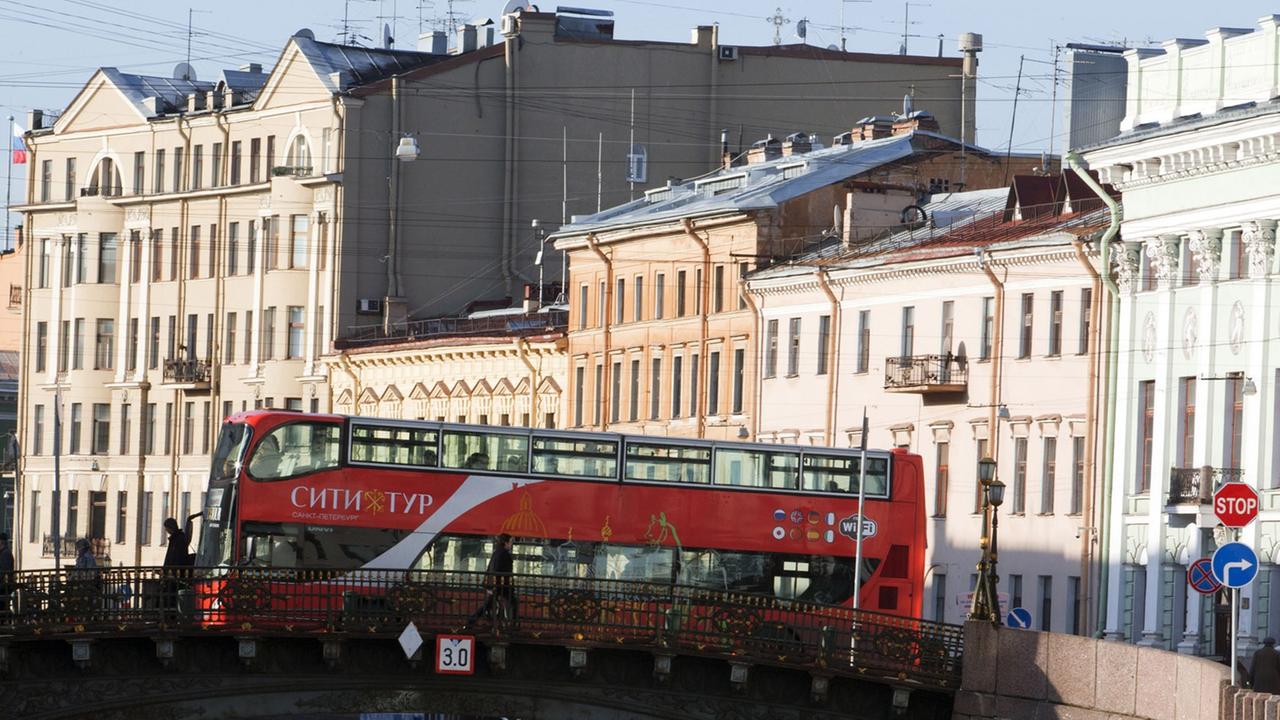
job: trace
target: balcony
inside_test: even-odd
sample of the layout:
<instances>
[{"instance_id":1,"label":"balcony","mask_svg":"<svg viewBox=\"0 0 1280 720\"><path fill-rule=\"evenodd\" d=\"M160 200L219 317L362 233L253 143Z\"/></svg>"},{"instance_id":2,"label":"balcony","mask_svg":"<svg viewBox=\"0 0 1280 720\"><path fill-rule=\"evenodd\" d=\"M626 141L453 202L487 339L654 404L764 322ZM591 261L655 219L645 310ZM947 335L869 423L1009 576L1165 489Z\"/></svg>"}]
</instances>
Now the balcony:
<instances>
[{"instance_id":1,"label":"balcony","mask_svg":"<svg viewBox=\"0 0 1280 720\"><path fill-rule=\"evenodd\" d=\"M106 560L110 558L111 543L103 537L88 538L93 556L100 560ZM61 549L59 556L65 558L75 558L75 543L80 538L69 536L62 536L60 540ZM42 557L50 558L54 556L55 541L53 535L47 534L43 536Z\"/></svg>"},{"instance_id":2,"label":"balcony","mask_svg":"<svg viewBox=\"0 0 1280 720\"><path fill-rule=\"evenodd\" d=\"M884 389L888 392L928 394L964 392L967 388L968 364L964 357L947 354L918 356L888 357L885 361L885 376Z\"/></svg>"},{"instance_id":3,"label":"balcony","mask_svg":"<svg viewBox=\"0 0 1280 720\"><path fill-rule=\"evenodd\" d=\"M1216 489L1226 482L1243 481L1243 470L1239 468L1218 468L1205 466L1197 468L1170 468L1170 487L1167 505L1209 504Z\"/></svg>"},{"instance_id":4,"label":"balcony","mask_svg":"<svg viewBox=\"0 0 1280 720\"><path fill-rule=\"evenodd\" d=\"M163 376L163 384L173 389L208 389L210 382L210 365L204 361L193 359L166 359L164 363Z\"/></svg>"},{"instance_id":5,"label":"balcony","mask_svg":"<svg viewBox=\"0 0 1280 720\"><path fill-rule=\"evenodd\" d=\"M272 175L276 177L291 177L298 178L311 177L313 174L313 167L309 165L303 166L300 165L296 166L276 166L272 168Z\"/></svg>"}]
</instances>

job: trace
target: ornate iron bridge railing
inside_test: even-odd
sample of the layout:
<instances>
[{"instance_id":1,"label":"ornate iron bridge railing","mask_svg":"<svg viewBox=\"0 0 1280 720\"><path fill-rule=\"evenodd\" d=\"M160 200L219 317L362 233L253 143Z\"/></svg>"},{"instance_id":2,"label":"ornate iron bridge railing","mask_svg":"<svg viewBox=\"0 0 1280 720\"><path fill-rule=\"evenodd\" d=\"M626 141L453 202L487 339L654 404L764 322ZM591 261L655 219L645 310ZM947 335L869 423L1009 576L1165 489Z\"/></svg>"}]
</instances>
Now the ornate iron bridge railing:
<instances>
[{"instance_id":1,"label":"ornate iron bridge railing","mask_svg":"<svg viewBox=\"0 0 1280 720\"><path fill-rule=\"evenodd\" d=\"M959 626L730 591L647 582L517 575L512 580L515 613L483 613L472 632L483 640L582 647L624 647L804 669L818 672L953 690L959 685L963 632ZM423 634L459 631L485 601L484 573L432 571L329 571L238 568L216 570L141 568L18 572L0 587L0 633L14 639L66 635L125 636L154 631L278 635L300 634L396 637L412 621Z\"/></svg>"}]
</instances>

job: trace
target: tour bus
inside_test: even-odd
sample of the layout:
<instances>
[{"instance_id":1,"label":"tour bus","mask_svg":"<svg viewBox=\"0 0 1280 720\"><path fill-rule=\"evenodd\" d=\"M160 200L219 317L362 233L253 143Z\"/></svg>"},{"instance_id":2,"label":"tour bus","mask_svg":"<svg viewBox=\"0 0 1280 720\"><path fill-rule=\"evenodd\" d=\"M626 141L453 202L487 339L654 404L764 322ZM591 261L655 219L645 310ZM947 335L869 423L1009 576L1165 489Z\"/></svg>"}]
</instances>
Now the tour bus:
<instances>
[{"instance_id":1,"label":"tour bus","mask_svg":"<svg viewBox=\"0 0 1280 720\"><path fill-rule=\"evenodd\" d=\"M340 572L362 570L483 571L498 533L513 535L516 575L633 580L851 607L857 591L861 608L915 619L921 615L926 538L921 457L901 450L866 452L866 474L861 473L859 450L383 419L265 410L236 414L224 421L213 460L197 563L202 568L281 568ZM854 589L859 483L865 477L860 584Z\"/></svg>"}]
</instances>

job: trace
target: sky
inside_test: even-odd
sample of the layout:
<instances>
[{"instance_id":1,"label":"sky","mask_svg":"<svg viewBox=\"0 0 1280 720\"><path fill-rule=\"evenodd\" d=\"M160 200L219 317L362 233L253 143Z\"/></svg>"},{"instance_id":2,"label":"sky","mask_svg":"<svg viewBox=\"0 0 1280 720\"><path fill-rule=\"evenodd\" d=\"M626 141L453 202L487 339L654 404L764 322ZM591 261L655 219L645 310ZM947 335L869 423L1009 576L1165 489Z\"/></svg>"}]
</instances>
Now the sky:
<instances>
[{"instance_id":1,"label":"sky","mask_svg":"<svg viewBox=\"0 0 1280 720\"><path fill-rule=\"evenodd\" d=\"M903 40L904 11L909 11L908 48L912 54L937 55L940 34L945 55L957 56L956 39L964 31L983 34L985 49L980 58L976 132L978 144L1001 150L1011 141L1014 152L1061 151L1065 131L1061 93L1065 83L1065 53L1056 76L1059 96L1054 103L1054 49L1069 42L1151 45L1176 37L1202 38L1212 26L1255 28L1258 17L1280 11L1280 2L1236 0L1221 5L1190 0L1074 0L1068 3L1033 0L936 0L906 4L899 0L659 0L573 0L573 6L613 10L618 38L688 42L692 27L719 22L722 45L766 45L772 43L775 24L766 18L780 16L782 42L795 44L797 21L807 19L807 43L824 47L840 43L840 11L844 6L847 48L851 51L896 53ZM200 77L213 77L219 69L259 61L269 68L290 35L307 26L322 40L336 40L342 32L344 12L351 30L366 44L378 43L383 23L393 24L398 47L413 47L419 30L434 30L451 7L459 19L500 16L506 0L224 0L183 5L166 0L44 0L37 5L20 0L0 0L0 28L7 29L0 59L0 117L11 115L24 124L29 108L62 109L98 66L115 66L122 71L166 75L189 54ZM22 166L13 169L13 202L21 202ZM187 34L189 16L195 33Z\"/></svg>"}]
</instances>

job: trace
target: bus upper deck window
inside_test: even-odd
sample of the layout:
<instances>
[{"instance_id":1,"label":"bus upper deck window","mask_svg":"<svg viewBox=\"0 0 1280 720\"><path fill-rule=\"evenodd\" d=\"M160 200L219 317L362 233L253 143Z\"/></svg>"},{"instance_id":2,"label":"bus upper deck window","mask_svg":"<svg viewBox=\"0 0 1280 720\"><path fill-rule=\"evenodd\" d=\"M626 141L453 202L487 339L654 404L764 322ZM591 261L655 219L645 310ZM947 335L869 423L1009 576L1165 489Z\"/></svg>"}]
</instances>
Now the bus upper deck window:
<instances>
[{"instance_id":1,"label":"bus upper deck window","mask_svg":"<svg viewBox=\"0 0 1280 720\"><path fill-rule=\"evenodd\" d=\"M272 430L257 446L248 467L251 476L259 480L283 479L338 466L339 455L340 429L337 425L313 423L291 423Z\"/></svg>"}]
</instances>

